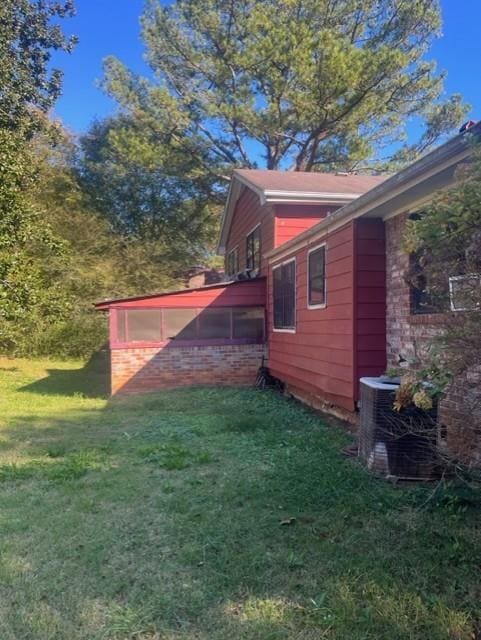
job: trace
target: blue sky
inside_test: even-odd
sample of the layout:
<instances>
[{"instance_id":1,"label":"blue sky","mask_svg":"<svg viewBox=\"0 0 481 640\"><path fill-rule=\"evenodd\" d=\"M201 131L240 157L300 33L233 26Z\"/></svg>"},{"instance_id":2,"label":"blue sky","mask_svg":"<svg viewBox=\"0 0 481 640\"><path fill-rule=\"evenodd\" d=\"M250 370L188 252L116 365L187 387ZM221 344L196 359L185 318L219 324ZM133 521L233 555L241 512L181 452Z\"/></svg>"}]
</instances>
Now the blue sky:
<instances>
[{"instance_id":1,"label":"blue sky","mask_svg":"<svg viewBox=\"0 0 481 640\"><path fill-rule=\"evenodd\" d=\"M102 60L113 53L136 72L149 73L143 59L144 48L140 37L139 18L144 4L143 0L76 0L77 16L63 23L65 31L77 35L80 41L72 55L60 54L55 56L54 63L64 71L64 82L63 95L57 104L55 112L72 131L79 132L85 131L93 118L106 116L115 110L115 105L97 86L97 82L102 76ZM429 57L438 61L439 68L447 70L446 94L459 92L472 107L471 117L481 120L481 83L479 79L479 64L481 60L481 2L477 0L442 0L444 23L444 36L434 44Z\"/></svg>"}]
</instances>

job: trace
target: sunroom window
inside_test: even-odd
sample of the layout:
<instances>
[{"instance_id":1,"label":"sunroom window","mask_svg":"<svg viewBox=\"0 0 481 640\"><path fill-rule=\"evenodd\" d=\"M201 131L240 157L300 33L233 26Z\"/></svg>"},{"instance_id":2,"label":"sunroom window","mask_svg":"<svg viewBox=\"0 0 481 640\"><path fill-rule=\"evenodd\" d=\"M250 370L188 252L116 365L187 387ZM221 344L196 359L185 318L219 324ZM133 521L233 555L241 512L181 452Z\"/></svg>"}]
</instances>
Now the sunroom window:
<instances>
[{"instance_id":1,"label":"sunroom window","mask_svg":"<svg viewBox=\"0 0 481 640\"><path fill-rule=\"evenodd\" d=\"M133 344L137 343L154 344L167 342L190 343L216 341L261 342L264 338L264 307L248 307L242 308L232 307L202 308L115 309L117 335L114 341L121 344Z\"/></svg>"}]
</instances>

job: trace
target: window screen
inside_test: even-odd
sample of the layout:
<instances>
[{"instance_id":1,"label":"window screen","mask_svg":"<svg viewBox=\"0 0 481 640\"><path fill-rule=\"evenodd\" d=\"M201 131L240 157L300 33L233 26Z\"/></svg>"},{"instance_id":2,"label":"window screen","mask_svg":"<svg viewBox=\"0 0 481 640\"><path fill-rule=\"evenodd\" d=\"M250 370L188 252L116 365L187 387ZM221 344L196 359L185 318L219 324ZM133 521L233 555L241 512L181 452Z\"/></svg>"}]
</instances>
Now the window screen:
<instances>
[{"instance_id":1,"label":"window screen","mask_svg":"<svg viewBox=\"0 0 481 640\"><path fill-rule=\"evenodd\" d=\"M257 226L246 238L246 269L257 272L260 270L261 256L261 248L260 244L261 238L261 227Z\"/></svg>"},{"instance_id":2,"label":"window screen","mask_svg":"<svg viewBox=\"0 0 481 640\"><path fill-rule=\"evenodd\" d=\"M308 262L308 303L313 306L318 305L324 305L326 301L325 288L326 283L325 272L325 260L326 256L325 249L325 245L314 250L309 253Z\"/></svg>"},{"instance_id":3,"label":"window screen","mask_svg":"<svg viewBox=\"0 0 481 640\"><path fill-rule=\"evenodd\" d=\"M245 309L233 309L233 338L238 339L249 338L262 340L264 336L264 310L261 308L247 308Z\"/></svg>"},{"instance_id":4,"label":"window screen","mask_svg":"<svg viewBox=\"0 0 481 640\"><path fill-rule=\"evenodd\" d=\"M126 312L127 316L127 342L161 342L161 311L158 309L131 309Z\"/></svg>"},{"instance_id":5,"label":"window screen","mask_svg":"<svg viewBox=\"0 0 481 640\"><path fill-rule=\"evenodd\" d=\"M117 340L120 342L126 342L127 337L126 332L126 312L123 310L116 310L117 318Z\"/></svg>"},{"instance_id":6,"label":"window screen","mask_svg":"<svg viewBox=\"0 0 481 640\"><path fill-rule=\"evenodd\" d=\"M166 340L174 339L181 340L195 340L197 336L197 326L196 319L197 313L195 309L186 308L188 309L166 309L163 311L164 321L164 335Z\"/></svg>"},{"instance_id":7,"label":"window screen","mask_svg":"<svg viewBox=\"0 0 481 640\"><path fill-rule=\"evenodd\" d=\"M231 309L227 308L221 308L217 309L205 309L200 312L198 318L198 325L199 331L198 335L199 339L230 339L231 335Z\"/></svg>"},{"instance_id":8,"label":"window screen","mask_svg":"<svg viewBox=\"0 0 481 640\"><path fill-rule=\"evenodd\" d=\"M296 312L295 301L296 289L295 284L296 272L295 261L293 260L278 267L273 270L273 287L274 309L274 328L279 329L295 329L295 320Z\"/></svg>"}]
</instances>

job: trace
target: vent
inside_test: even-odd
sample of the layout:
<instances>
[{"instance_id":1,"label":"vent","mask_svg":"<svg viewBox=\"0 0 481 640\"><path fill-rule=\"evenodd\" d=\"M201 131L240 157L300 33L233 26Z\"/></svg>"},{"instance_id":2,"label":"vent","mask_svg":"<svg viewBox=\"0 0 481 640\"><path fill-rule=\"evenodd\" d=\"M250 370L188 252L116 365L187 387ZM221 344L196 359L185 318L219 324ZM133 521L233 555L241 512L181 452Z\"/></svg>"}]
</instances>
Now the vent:
<instances>
[{"instance_id":1,"label":"vent","mask_svg":"<svg viewBox=\"0 0 481 640\"><path fill-rule=\"evenodd\" d=\"M436 454L437 432L437 407L427 412L414 407L397 412L393 407L397 385L383 383L377 378L361 378L361 400L359 446L359 455L370 470L385 476L392 476L404 479L429 479L437 476L437 458Z\"/></svg>"}]
</instances>

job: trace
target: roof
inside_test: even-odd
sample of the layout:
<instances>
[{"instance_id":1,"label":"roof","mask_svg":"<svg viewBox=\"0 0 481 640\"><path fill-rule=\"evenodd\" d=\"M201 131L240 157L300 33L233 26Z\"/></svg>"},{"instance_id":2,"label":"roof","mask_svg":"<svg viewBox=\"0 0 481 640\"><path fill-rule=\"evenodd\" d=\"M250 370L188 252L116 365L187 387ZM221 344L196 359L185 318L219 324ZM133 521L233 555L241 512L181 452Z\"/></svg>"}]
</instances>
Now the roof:
<instances>
[{"instance_id":1,"label":"roof","mask_svg":"<svg viewBox=\"0 0 481 640\"><path fill-rule=\"evenodd\" d=\"M385 180L385 176L364 175L332 173L283 171L239 169L234 171L233 176L238 177L245 183L261 191L269 199L269 193L294 193L298 194L315 193L319 195L332 194L347 194L358 196Z\"/></svg>"},{"instance_id":2,"label":"roof","mask_svg":"<svg viewBox=\"0 0 481 640\"><path fill-rule=\"evenodd\" d=\"M237 169L233 172L228 196L222 219L219 245L218 249L221 253L225 246L236 203L243 187L249 188L259 196L260 204L273 203L311 204L315 205L324 204L346 204L386 180L386 176L360 175L352 174L264 170L252 169Z\"/></svg>"},{"instance_id":3,"label":"roof","mask_svg":"<svg viewBox=\"0 0 481 640\"><path fill-rule=\"evenodd\" d=\"M185 288L177 290L150 294L119 298L108 299L95 303L94 306L101 311L106 310L111 306L120 303L141 300L146 300L161 297L165 297L169 296L219 288L225 288L232 285L237 285L250 282L251 284L254 279L248 279L244 280L232 280L190 288ZM260 280L261 278L256 278Z\"/></svg>"},{"instance_id":4,"label":"roof","mask_svg":"<svg viewBox=\"0 0 481 640\"><path fill-rule=\"evenodd\" d=\"M460 163L469 158L474 150L473 139L481 140L481 121L480 121L390 177L355 200L350 202L294 238L266 254L268 258L278 258L314 241L328 230L332 230L341 226L354 219L362 217L378 217L382 218L406 211L408 207L419 206L439 190L445 188L456 180L456 170Z\"/></svg>"}]
</instances>

